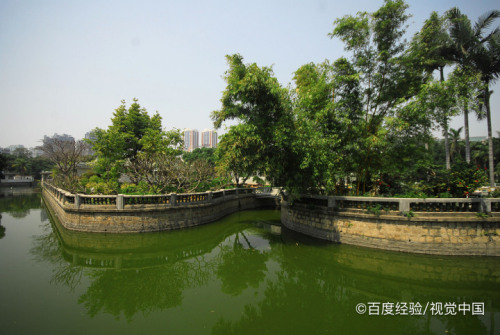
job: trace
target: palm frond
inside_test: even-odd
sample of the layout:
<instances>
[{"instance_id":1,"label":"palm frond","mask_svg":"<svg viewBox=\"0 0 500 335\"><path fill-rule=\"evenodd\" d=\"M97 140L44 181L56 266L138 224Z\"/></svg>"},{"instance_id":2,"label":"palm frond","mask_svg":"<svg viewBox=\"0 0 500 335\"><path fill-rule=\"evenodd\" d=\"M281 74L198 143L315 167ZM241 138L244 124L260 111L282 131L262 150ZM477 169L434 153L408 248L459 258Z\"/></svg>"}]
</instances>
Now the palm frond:
<instances>
[{"instance_id":1,"label":"palm frond","mask_svg":"<svg viewBox=\"0 0 500 335\"><path fill-rule=\"evenodd\" d=\"M477 39L482 39L482 34L484 31L486 29L492 24L495 19L500 17L500 11L498 10L492 10L490 11L485 13L479 17L474 26L474 33Z\"/></svg>"}]
</instances>

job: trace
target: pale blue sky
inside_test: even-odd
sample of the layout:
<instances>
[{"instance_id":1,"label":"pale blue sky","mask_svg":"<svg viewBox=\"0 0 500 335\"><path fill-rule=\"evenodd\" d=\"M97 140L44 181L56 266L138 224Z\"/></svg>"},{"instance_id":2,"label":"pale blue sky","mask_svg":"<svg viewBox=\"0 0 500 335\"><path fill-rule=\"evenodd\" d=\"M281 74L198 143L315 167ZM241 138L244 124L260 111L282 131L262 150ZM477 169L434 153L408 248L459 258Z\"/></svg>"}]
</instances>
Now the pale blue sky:
<instances>
[{"instance_id":1,"label":"pale blue sky","mask_svg":"<svg viewBox=\"0 0 500 335\"><path fill-rule=\"evenodd\" d=\"M299 67L307 62L321 62L326 59L333 60L345 54L341 42L327 38L336 18L359 11L374 11L382 4L383 0L371 1L367 0L333 1L322 0L286 1L259 0L251 1L78 1L74 0L56 1L0 0L0 147L21 143L28 147L39 145L43 136L55 133L67 133L79 138L94 127L107 128L114 110L124 98L128 105L135 96L150 113L158 111L163 118L165 129L190 127L200 129L211 128L210 111L220 108L220 97L225 85L222 76L227 68L225 54L240 53L249 64L255 62L261 66L272 66L277 77L283 85L287 85ZM433 10L441 13L456 5L473 20L488 10L500 8L497 1L483 0L469 1L419 0L408 2L413 16L410 20L409 37L418 29ZM500 91L497 83L492 101L494 131L500 130ZM471 136L486 135L486 123L472 122ZM450 126L457 128L463 123L461 117Z\"/></svg>"}]
</instances>

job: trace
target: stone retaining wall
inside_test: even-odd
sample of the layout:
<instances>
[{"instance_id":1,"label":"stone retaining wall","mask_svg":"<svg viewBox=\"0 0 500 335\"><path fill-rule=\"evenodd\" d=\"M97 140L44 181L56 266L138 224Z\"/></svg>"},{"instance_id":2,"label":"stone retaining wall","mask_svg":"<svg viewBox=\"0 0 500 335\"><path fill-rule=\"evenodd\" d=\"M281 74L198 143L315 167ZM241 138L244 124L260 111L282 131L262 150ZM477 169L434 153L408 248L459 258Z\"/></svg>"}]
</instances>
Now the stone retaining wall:
<instances>
[{"instance_id":1,"label":"stone retaining wall","mask_svg":"<svg viewBox=\"0 0 500 335\"><path fill-rule=\"evenodd\" d=\"M341 209L332 206L317 204L294 203L291 207L287 202L281 201L281 221L284 226L295 231L318 238L334 242L381 249L416 253L458 255L477 255L500 256L500 217L495 213L483 218L478 216L474 213L463 213L443 212L435 213L415 212L409 217L404 216L397 210L387 210L377 214L361 209Z\"/></svg>"},{"instance_id":2,"label":"stone retaining wall","mask_svg":"<svg viewBox=\"0 0 500 335\"><path fill-rule=\"evenodd\" d=\"M305 196L291 204L281 201L281 223L287 228L310 236L334 242L389 250L428 254L500 256L500 199L406 199ZM156 196L91 196L72 194L44 183L42 194L50 210L66 229L89 232L133 233L169 230L196 226L218 220L225 216L240 210L268 208L277 208L280 204L275 196L267 196L251 189L231 190L193 194L175 194Z\"/></svg>"},{"instance_id":3,"label":"stone retaining wall","mask_svg":"<svg viewBox=\"0 0 500 335\"><path fill-rule=\"evenodd\" d=\"M269 207L276 208L276 199L271 197L265 198L257 198L255 192L232 192L226 196L214 199L206 199L202 201L181 203L175 201L165 204L135 204L124 207L120 200L120 196L115 196L115 205L103 204L94 205L86 204L79 204L78 195L70 194L59 189L52 189L44 184L42 195L52 213L56 215L63 226L67 229L88 232L131 233L160 231L191 227L218 220L225 216L240 210ZM182 195L174 195L173 198L179 197Z\"/></svg>"}]
</instances>

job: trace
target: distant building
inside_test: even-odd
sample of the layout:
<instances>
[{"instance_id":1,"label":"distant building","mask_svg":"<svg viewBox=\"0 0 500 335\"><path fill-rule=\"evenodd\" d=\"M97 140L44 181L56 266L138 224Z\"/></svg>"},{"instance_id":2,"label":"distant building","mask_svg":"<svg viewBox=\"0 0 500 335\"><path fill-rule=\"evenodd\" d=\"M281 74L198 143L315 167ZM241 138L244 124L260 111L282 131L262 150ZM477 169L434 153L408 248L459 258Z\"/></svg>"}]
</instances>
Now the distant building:
<instances>
[{"instance_id":1,"label":"distant building","mask_svg":"<svg viewBox=\"0 0 500 335\"><path fill-rule=\"evenodd\" d=\"M213 130L208 129L204 129L201 134L201 146L204 147L211 148L215 148L217 147L217 143L218 137L217 139L217 134L218 133Z\"/></svg>"},{"instance_id":2,"label":"distant building","mask_svg":"<svg viewBox=\"0 0 500 335\"><path fill-rule=\"evenodd\" d=\"M24 145L20 144L16 145L11 145L7 148L9 149L11 154L15 152L17 148L18 149L25 149Z\"/></svg>"},{"instance_id":3,"label":"distant building","mask_svg":"<svg viewBox=\"0 0 500 335\"><path fill-rule=\"evenodd\" d=\"M75 140L73 136L66 134L64 134L60 135L56 133L51 137L50 137L46 135L44 136L43 143L49 143L54 140L66 141L71 142L75 142Z\"/></svg>"},{"instance_id":4,"label":"distant building","mask_svg":"<svg viewBox=\"0 0 500 335\"><path fill-rule=\"evenodd\" d=\"M17 173L7 172L3 172L4 178L0 180L0 186L6 186L10 187L15 186L33 186L34 182L34 177L32 176L22 175Z\"/></svg>"},{"instance_id":5,"label":"distant building","mask_svg":"<svg viewBox=\"0 0 500 335\"><path fill-rule=\"evenodd\" d=\"M33 147L35 148L29 148L29 151L32 157L35 158L43 155L45 153L37 147Z\"/></svg>"},{"instance_id":6,"label":"distant building","mask_svg":"<svg viewBox=\"0 0 500 335\"><path fill-rule=\"evenodd\" d=\"M184 130L184 150L188 151L190 152L199 147L199 134L198 130L194 129L186 128Z\"/></svg>"},{"instance_id":7,"label":"distant building","mask_svg":"<svg viewBox=\"0 0 500 335\"><path fill-rule=\"evenodd\" d=\"M91 156L95 154L95 150L93 150L93 146L96 140L97 140L97 136L94 130L87 132L84 137L87 140L91 142L88 149L86 150L85 155L87 155Z\"/></svg>"},{"instance_id":8,"label":"distant building","mask_svg":"<svg viewBox=\"0 0 500 335\"><path fill-rule=\"evenodd\" d=\"M10 149L8 148L0 148L0 154L10 154Z\"/></svg>"}]
</instances>

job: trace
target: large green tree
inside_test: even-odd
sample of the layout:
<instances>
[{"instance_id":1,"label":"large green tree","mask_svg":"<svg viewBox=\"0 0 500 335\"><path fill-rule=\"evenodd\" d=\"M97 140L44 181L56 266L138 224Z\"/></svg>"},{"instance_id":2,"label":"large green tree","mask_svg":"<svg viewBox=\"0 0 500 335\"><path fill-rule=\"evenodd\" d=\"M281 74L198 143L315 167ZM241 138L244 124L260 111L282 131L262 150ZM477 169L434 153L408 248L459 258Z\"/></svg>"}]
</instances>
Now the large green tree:
<instances>
[{"instance_id":1,"label":"large green tree","mask_svg":"<svg viewBox=\"0 0 500 335\"><path fill-rule=\"evenodd\" d=\"M355 171L359 154L358 150L361 136L362 107L358 74L354 70L352 65L346 58L341 58L332 64L327 61L319 64L308 63L302 66L295 72L294 79L296 87L294 98L294 113L296 117L296 149L301 159L302 188L309 192L334 194L335 193L344 193L345 178Z\"/></svg>"},{"instance_id":2,"label":"large green tree","mask_svg":"<svg viewBox=\"0 0 500 335\"><path fill-rule=\"evenodd\" d=\"M227 173L238 187L244 183L251 177L261 175L262 161L261 156L265 148L265 146L254 125L250 124L238 124L231 127L227 133L222 136L215 153L217 162L218 172L223 175Z\"/></svg>"},{"instance_id":3,"label":"large green tree","mask_svg":"<svg viewBox=\"0 0 500 335\"><path fill-rule=\"evenodd\" d=\"M255 64L244 64L242 55L236 55L226 56L229 68L224 77L227 84L221 100L222 105L220 110L211 113L215 128L219 128L225 120L235 120L253 127L253 134L263 145L258 156L252 158L253 171L261 171L273 185L282 186L294 184L294 177L299 169L299 162L296 154L293 150L294 122L289 93L287 89L282 87L274 76L272 69L268 67L260 67Z\"/></svg>"},{"instance_id":4,"label":"large green tree","mask_svg":"<svg viewBox=\"0 0 500 335\"><path fill-rule=\"evenodd\" d=\"M358 164L357 178L359 191L361 186L365 192L370 183L370 176L378 173L383 162L381 160L383 147L387 144L387 132L384 128L387 118L393 117L398 109L409 98L417 93L421 83L422 77L415 65L414 57L405 52L408 47L403 38L405 31L405 23L409 16L406 12L407 4L400 0L386 0L381 8L372 13L360 12L355 16L349 15L336 20L334 30L329 34L331 38L338 38L344 42L346 50L350 52L352 56L351 63L359 78L361 90L364 123L362 131L363 137L359 150L362 156Z\"/></svg>"},{"instance_id":5,"label":"large green tree","mask_svg":"<svg viewBox=\"0 0 500 335\"><path fill-rule=\"evenodd\" d=\"M150 156L159 152L171 156L175 156L181 153L182 141L182 137L179 130L174 129L166 132L162 128L161 117L157 111L154 115L150 116L145 108L141 107L137 99L134 99L132 104L127 108L125 101L116 109L111 120L112 124L105 130L98 128L94 130L95 139L90 141L97 157L95 164L95 171L107 180L114 179L118 179L121 173L128 172L128 174L134 182L139 182L142 176L135 173L133 169L126 168L136 163L138 159L146 160L150 160Z\"/></svg>"},{"instance_id":6,"label":"large green tree","mask_svg":"<svg viewBox=\"0 0 500 335\"><path fill-rule=\"evenodd\" d=\"M427 76L426 80L433 80L433 72L437 70L439 73L439 81L443 84L445 80L444 70L446 66L451 64L450 55L451 54L450 47L451 41L448 33L446 29L446 17L440 16L434 11L426 21L420 31L416 33L411 42L409 50L411 57L415 58L417 64L423 69ZM445 141L444 141L446 157L446 168L450 170L451 166L448 132L449 122L449 112L446 108L439 111L440 117L437 122L440 124ZM440 109L439 103L431 110Z\"/></svg>"}]
</instances>

